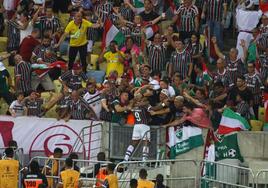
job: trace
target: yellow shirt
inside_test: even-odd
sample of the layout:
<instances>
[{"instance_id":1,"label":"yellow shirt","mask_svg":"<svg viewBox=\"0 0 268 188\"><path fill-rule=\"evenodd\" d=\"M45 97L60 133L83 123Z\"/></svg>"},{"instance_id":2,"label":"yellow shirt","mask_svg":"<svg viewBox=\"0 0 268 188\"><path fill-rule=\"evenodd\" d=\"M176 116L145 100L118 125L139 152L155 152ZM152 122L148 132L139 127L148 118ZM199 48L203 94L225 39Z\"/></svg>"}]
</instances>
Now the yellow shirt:
<instances>
[{"instance_id":1,"label":"yellow shirt","mask_svg":"<svg viewBox=\"0 0 268 188\"><path fill-rule=\"evenodd\" d=\"M80 173L75 170L71 169L68 169L61 172L61 177L63 185L63 188L78 188L78 183L80 175Z\"/></svg>"},{"instance_id":2,"label":"yellow shirt","mask_svg":"<svg viewBox=\"0 0 268 188\"><path fill-rule=\"evenodd\" d=\"M104 58L105 58L107 62L106 75L108 76L110 72L116 70L118 73L119 77L122 76L124 70L124 66L122 62L121 64L119 61L119 54L117 53L121 53L121 54L124 58L124 53L120 51L115 53L113 53L110 51L109 51L104 54Z\"/></svg>"},{"instance_id":3,"label":"yellow shirt","mask_svg":"<svg viewBox=\"0 0 268 188\"><path fill-rule=\"evenodd\" d=\"M109 188L118 188L119 187L118 184L118 179L116 175L112 174L111 174L107 176L106 178L107 182L108 180Z\"/></svg>"},{"instance_id":4,"label":"yellow shirt","mask_svg":"<svg viewBox=\"0 0 268 188\"><path fill-rule=\"evenodd\" d=\"M17 188L18 186L18 180L19 166L19 162L16 160L0 160L0 187L3 188Z\"/></svg>"},{"instance_id":5,"label":"yellow shirt","mask_svg":"<svg viewBox=\"0 0 268 188\"><path fill-rule=\"evenodd\" d=\"M70 23L66 26L65 33L68 33L70 36L70 46L75 47L82 46L86 44L87 42L87 29L93 25L92 23L84 19L82 19L82 23L79 25L77 25L73 22L75 21L68 22Z\"/></svg>"},{"instance_id":6,"label":"yellow shirt","mask_svg":"<svg viewBox=\"0 0 268 188\"><path fill-rule=\"evenodd\" d=\"M140 179L138 181L138 187L136 188L154 188L155 185L152 181Z\"/></svg>"}]
</instances>

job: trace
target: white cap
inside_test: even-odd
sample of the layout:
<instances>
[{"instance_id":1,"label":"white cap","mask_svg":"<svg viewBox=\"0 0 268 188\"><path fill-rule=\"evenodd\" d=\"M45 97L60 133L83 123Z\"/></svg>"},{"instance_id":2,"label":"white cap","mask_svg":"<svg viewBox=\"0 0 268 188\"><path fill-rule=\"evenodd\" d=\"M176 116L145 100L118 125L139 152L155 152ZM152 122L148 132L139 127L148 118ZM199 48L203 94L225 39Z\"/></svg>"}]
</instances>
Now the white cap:
<instances>
[{"instance_id":1,"label":"white cap","mask_svg":"<svg viewBox=\"0 0 268 188\"><path fill-rule=\"evenodd\" d=\"M0 63L0 71L2 71L6 69L3 63L1 61Z\"/></svg>"},{"instance_id":2,"label":"white cap","mask_svg":"<svg viewBox=\"0 0 268 188\"><path fill-rule=\"evenodd\" d=\"M168 97L169 97L169 91L166 89L162 89L161 92L162 93Z\"/></svg>"},{"instance_id":3,"label":"white cap","mask_svg":"<svg viewBox=\"0 0 268 188\"><path fill-rule=\"evenodd\" d=\"M156 80L151 80L149 84L153 86L153 90L158 90L160 87L159 82Z\"/></svg>"}]
</instances>

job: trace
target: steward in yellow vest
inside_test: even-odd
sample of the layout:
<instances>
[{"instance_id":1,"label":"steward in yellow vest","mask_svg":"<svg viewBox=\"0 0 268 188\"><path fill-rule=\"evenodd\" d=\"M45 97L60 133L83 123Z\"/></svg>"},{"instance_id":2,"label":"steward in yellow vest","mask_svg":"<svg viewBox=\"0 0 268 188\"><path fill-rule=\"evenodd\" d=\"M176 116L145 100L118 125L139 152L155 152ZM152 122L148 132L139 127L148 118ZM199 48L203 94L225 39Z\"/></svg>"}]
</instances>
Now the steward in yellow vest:
<instances>
[{"instance_id":1,"label":"steward in yellow vest","mask_svg":"<svg viewBox=\"0 0 268 188\"><path fill-rule=\"evenodd\" d=\"M67 158L65 161L65 170L60 173L60 180L61 180L57 187L58 188L78 188L79 186L79 181L80 173L73 169L73 160L71 158Z\"/></svg>"},{"instance_id":2,"label":"steward in yellow vest","mask_svg":"<svg viewBox=\"0 0 268 188\"><path fill-rule=\"evenodd\" d=\"M108 174L105 179L101 186L103 188L116 188L120 187L118 185L118 180L117 176L113 173L115 168L115 164L109 163L107 166L107 170ZM97 180L98 182L98 179Z\"/></svg>"},{"instance_id":3,"label":"steward in yellow vest","mask_svg":"<svg viewBox=\"0 0 268 188\"><path fill-rule=\"evenodd\" d=\"M141 169L139 173L140 180L139 178L138 183L138 188L154 188L155 186L155 184L153 182L146 179L148 174L147 175L147 171L145 169Z\"/></svg>"},{"instance_id":4,"label":"steward in yellow vest","mask_svg":"<svg viewBox=\"0 0 268 188\"><path fill-rule=\"evenodd\" d=\"M0 187L3 188L18 188L18 181L19 165L19 161L13 159L14 155L14 151L12 148L8 148L6 149L5 150L6 157L4 160L0 160Z\"/></svg>"}]
</instances>

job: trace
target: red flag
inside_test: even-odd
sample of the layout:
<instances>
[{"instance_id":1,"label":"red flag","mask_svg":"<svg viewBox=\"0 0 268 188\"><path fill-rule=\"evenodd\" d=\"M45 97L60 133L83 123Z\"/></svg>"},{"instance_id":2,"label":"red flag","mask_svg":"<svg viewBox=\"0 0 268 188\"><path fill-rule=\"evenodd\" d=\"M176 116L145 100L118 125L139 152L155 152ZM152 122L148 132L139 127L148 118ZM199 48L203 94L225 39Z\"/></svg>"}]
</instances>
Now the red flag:
<instances>
[{"instance_id":1,"label":"red flag","mask_svg":"<svg viewBox=\"0 0 268 188\"><path fill-rule=\"evenodd\" d=\"M259 6L262 12L264 12L264 13L268 11L268 0L260 0L259 2Z\"/></svg>"}]
</instances>

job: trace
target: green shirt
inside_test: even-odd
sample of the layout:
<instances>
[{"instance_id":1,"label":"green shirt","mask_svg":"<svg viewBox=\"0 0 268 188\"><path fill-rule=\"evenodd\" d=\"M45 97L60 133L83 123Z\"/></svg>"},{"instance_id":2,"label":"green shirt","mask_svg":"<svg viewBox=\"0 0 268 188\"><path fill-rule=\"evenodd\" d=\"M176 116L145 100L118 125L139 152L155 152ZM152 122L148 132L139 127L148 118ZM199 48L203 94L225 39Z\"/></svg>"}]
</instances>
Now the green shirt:
<instances>
[{"instance_id":1,"label":"green shirt","mask_svg":"<svg viewBox=\"0 0 268 188\"><path fill-rule=\"evenodd\" d=\"M8 93L9 89L9 87L7 83L7 78L11 77L10 76L9 72L5 69L6 70L0 71L0 93Z\"/></svg>"},{"instance_id":2,"label":"green shirt","mask_svg":"<svg viewBox=\"0 0 268 188\"><path fill-rule=\"evenodd\" d=\"M256 59L256 55L257 57L256 51L257 53L257 47L255 42L251 42L249 45L248 50L247 62L251 62L254 61L255 63Z\"/></svg>"}]
</instances>

